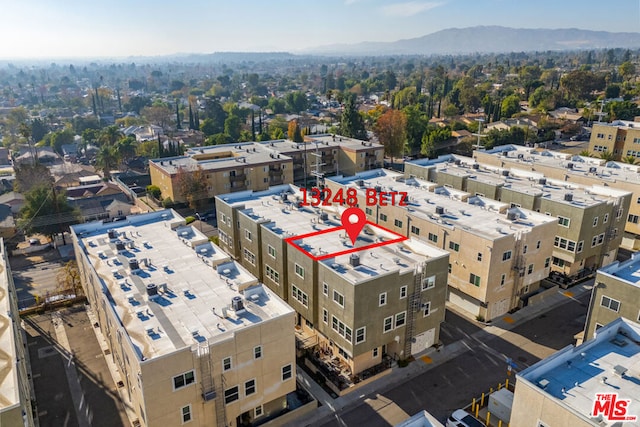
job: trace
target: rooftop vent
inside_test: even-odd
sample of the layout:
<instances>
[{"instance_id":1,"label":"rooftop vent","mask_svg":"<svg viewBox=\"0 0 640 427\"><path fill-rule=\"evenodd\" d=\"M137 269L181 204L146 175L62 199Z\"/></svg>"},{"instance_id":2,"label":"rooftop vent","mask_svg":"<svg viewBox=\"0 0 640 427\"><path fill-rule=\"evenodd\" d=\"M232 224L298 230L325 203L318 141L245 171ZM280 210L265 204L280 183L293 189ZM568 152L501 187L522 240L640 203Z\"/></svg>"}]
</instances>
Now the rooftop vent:
<instances>
[{"instance_id":1,"label":"rooftop vent","mask_svg":"<svg viewBox=\"0 0 640 427\"><path fill-rule=\"evenodd\" d=\"M158 288L156 284L152 283L146 285L146 291L148 296L150 297L158 295Z\"/></svg>"},{"instance_id":2,"label":"rooftop vent","mask_svg":"<svg viewBox=\"0 0 640 427\"><path fill-rule=\"evenodd\" d=\"M521 153L517 155L517 158L520 159L524 159L524 154Z\"/></svg>"},{"instance_id":3,"label":"rooftop vent","mask_svg":"<svg viewBox=\"0 0 640 427\"><path fill-rule=\"evenodd\" d=\"M236 312L238 312L244 310L244 307L242 299L240 296L234 296L232 299L231 304L231 308Z\"/></svg>"},{"instance_id":4,"label":"rooftop vent","mask_svg":"<svg viewBox=\"0 0 640 427\"><path fill-rule=\"evenodd\" d=\"M357 254L351 254L349 258L349 262L352 267L356 267L360 265L360 256Z\"/></svg>"},{"instance_id":5,"label":"rooftop vent","mask_svg":"<svg viewBox=\"0 0 640 427\"><path fill-rule=\"evenodd\" d=\"M119 240L119 241L116 242L116 250L119 252L125 251L125 242Z\"/></svg>"},{"instance_id":6,"label":"rooftop vent","mask_svg":"<svg viewBox=\"0 0 640 427\"><path fill-rule=\"evenodd\" d=\"M374 188L377 193L380 193L382 191L382 187L380 185L376 185Z\"/></svg>"},{"instance_id":7,"label":"rooftop vent","mask_svg":"<svg viewBox=\"0 0 640 427\"><path fill-rule=\"evenodd\" d=\"M440 206L436 206L435 211L435 213L439 215L442 215L446 212L445 211L444 207Z\"/></svg>"},{"instance_id":8,"label":"rooftop vent","mask_svg":"<svg viewBox=\"0 0 640 427\"><path fill-rule=\"evenodd\" d=\"M324 212L322 212L319 216L320 220L325 221L329 220L328 219L328 213Z\"/></svg>"},{"instance_id":9,"label":"rooftop vent","mask_svg":"<svg viewBox=\"0 0 640 427\"><path fill-rule=\"evenodd\" d=\"M137 259L129 259L128 264L129 262L129 267L130 271L140 270L139 269L139 264Z\"/></svg>"},{"instance_id":10,"label":"rooftop vent","mask_svg":"<svg viewBox=\"0 0 640 427\"><path fill-rule=\"evenodd\" d=\"M479 165L478 163L474 163L472 166L473 169L477 170L479 169Z\"/></svg>"},{"instance_id":11,"label":"rooftop vent","mask_svg":"<svg viewBox=\"0 0 640 427\"><path fill-rule=\"evenodd\" d=\"M573 194L571 193L566 193L564 196L564 201L566 201L571 202L573 199Z\"/></svg>"},{"instance_id":12,"label":"rooftop vent","mask_svg":"<svg viewBox=\"0 0 640 427\"><path fill-rule=\"evenodd\" d=\"M284 191L281 195L281 200L286 201L287 201L288 198L288 194L285 192Z\"/></svg>"},{"instance_id":13,"label":"rooftop vent","mask_svg":"<svg viewBox=\"0 0 640 427\"><path fill-rule=\"evenodd\" d=\"M517 219L518 215L515 211L509 211L507 214L507 219L513 221L515 221Z\"/></svg>"},{"instance_id":14,"label":"rooftop vent","mask_svg":"<svg viewBox=\"0 0 640 427\"><path fill-rule=\"evenodd\" d=\"M597 167L591 166L593 167L589 167L589 173L591 173L596 174L597 172Z\"/></svg>"},{"instance_id":15,"label":"rooftop vent","mask_svg":"<svg viewBox=\"0 0 640 427\"><path fill-rule=\"evenodd\" d=\"M455 165L459 165L461 164L461 160L459 159L455 159L454 162Z\"/></svg>"},{"instance_id":16,"label":"rooftop vent","mask_svg":"<svg viewBox=\"0 0 640 427\"><path fill-rule=\"evenodd\" d=\"M364 180L360 179L361 180L357 180L357 182L356 182L359 187L364 187Z\"/></svg>"},{"instance_id":17,"label":"rooftop vent","mask_svg":"<svg viewBox=\"0 0 640 427\"><path fill-rule=\"evenodd\" d=\"M509 171L507 170L503 170L501 174L502 174L502 176L508 177L509 175Z\"/></svg>"},{"instance_id":18,"label":"rooftop vent","mask_svg":"<svg viewBox=\"0 0 640 427\"><path fill-rule=\"evenodd\" d=\"M567 168L569 169L573 169L574 164L570 162L567 164Z\"/></svg>"},{"instance_id":19,"label":"rooftop vent","mask_svg":"<svg viewBox=\"0 0 640 427\"><path fill-rule=\"evenodd\" d=\"M116 239L117 237L117 233L115 229L109 229L108 231L108 235L109 239Z\"/></svg>"},{"instance_id":20,"label":"rooftop vent","mask_svg":"<svg viewBox=\"0 0 640 427\"><path fill-rule=\"evenodd\" d=\"M538 180L538 184L542 185L546 185L547 181L546 178L541 178Z\"/></svg>"}]
</instances>

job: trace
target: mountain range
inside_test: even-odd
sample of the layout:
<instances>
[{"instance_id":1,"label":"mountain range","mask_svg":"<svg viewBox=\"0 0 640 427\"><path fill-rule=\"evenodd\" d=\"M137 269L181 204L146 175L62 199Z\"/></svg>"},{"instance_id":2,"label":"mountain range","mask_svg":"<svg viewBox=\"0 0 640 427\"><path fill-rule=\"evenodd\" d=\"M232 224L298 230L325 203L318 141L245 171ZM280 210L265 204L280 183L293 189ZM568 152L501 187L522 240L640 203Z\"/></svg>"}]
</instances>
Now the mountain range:
<instances>
[{"instance_id":1,"label":"mountain range","mask_svg":"<svg viewBox=\"0 0 640 427\"><path fill-rule=\"evenodd\" d=\"M422 55L447 54L494 53L529 51L567 50L613 48L640 48L640 33L595 31L579 29L520 29L497 26L476 26L465 28L452 28L439 31L421 37L388 42L365 42L354 44L336 44L311 48L299 53L322 55Z\"/></svg>"}]
</instances>

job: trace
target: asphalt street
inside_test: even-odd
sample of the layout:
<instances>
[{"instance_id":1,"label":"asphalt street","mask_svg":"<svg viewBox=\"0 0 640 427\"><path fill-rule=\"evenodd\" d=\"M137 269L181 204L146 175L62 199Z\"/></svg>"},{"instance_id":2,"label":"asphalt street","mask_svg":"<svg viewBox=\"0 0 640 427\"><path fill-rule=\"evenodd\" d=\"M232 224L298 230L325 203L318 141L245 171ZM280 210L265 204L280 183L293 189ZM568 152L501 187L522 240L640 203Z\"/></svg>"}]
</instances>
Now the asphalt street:
<instances>
[{"instance_id":1,"label":"asphalt street","mask_svg":"<svg viewBox=\"0 0 640 427\"><path fill-rule=\"evenodd\" d=\"M12 270L15 285L18 297L19 306L24 307L33 304L35 300L34 294L45 298L48 293L53 293L56 291L57 281L56 277L59 270L63 265L63 261L54 261L44 262L17 269Z\"/></svg>"},{"instance_id":2,"label":"asphalt street","mask_svg":"<svg viewBox=\"0 0 640 427\"><path fill-rule=\"evenodd\" d=\"M515 378L507 374L507 358L511 359L516 365L516 370L523 369L575 342L573 336L583 329L589 297L588 293L571 300L513 329L500 337L492 336L479 338L481 327L449 311L443 326L442 338L445 344L460 341L468 349L456 357L403 383L388 390L380 390L366 396L336 413L333 420L319 425L326 426L351 426L384 427L392 425L382 416L381 407L396 405L409 416L425 409L443 423L451 412L470 403L472 398L502 383L508 378ZM424 363L419 360L413 363Z\"/></svg>"}]
</instances>

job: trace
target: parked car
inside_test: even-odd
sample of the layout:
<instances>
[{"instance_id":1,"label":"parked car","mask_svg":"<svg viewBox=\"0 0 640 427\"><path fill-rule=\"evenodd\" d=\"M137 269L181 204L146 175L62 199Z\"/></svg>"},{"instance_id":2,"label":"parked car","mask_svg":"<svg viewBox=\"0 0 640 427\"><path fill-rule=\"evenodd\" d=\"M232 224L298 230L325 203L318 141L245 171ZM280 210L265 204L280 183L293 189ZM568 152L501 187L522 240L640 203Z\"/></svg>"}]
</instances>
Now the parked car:
<instances>
[{"instance_id":1,"label":"parked car","mask_svg":"<svg viewBox=\"0 0 640 427\"><path fill-rule=\"evenodd\" d=\"M476 418L465 411L461 409L457 409L459 410L454 411L451 415L447 420L446 427L485 427L485 424L484 424Z\"/></svg>"}]
</instances>

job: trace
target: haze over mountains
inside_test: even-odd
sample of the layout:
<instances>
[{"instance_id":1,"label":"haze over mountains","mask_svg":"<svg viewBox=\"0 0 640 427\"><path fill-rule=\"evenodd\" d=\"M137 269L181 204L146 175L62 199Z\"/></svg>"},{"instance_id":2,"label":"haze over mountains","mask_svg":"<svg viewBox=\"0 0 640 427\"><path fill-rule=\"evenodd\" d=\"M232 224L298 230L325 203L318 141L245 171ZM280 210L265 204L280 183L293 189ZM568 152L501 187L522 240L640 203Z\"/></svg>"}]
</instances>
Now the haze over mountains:
<instances>
[{"instance_id":1,"label":"haze over mountains","mask_svg":"<svg viewBox=\"0 0 640 427\"><path fill-rule=\"evenodd\" d=\"M476 26L476 27L444 29L421 37L390 42L365 42L354 44L336 44L307 49L303 52L307 54L330 55L415 55L486 53L533 51L589 49L614 48L640 48L640 33L618 33L577 29L520 29L497 26Z\"/></svg>"}]
</instances>

